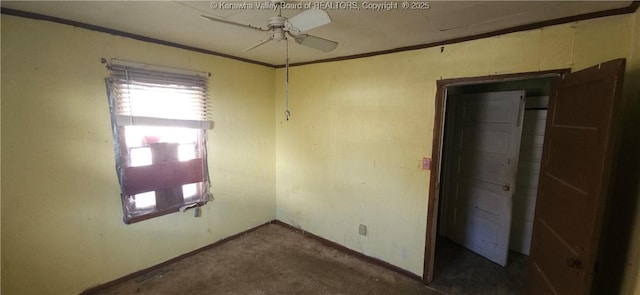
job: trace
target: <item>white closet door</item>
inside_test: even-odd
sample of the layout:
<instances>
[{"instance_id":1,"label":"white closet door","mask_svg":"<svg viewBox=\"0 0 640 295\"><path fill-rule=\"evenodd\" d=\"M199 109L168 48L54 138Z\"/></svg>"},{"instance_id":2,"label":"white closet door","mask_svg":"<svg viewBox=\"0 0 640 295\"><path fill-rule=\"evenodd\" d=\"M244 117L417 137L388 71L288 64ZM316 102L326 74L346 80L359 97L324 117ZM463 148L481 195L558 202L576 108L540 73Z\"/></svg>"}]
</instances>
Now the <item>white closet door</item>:
<instances>
[{"instance_id":1,"label":"white closet door","mask_svg":"<svg viewBox=\"0 0 640 295\"><path fill-rule=\"evenodd\" d=\"M513 202L524 111L524 90L462 95L456 108L457 121L454 135L455 148L453 166L449 184L453 197L450 201L447 227L447 235L453 240L471 250L503 266L507 263Z\"/></svg>"}]
</instances>

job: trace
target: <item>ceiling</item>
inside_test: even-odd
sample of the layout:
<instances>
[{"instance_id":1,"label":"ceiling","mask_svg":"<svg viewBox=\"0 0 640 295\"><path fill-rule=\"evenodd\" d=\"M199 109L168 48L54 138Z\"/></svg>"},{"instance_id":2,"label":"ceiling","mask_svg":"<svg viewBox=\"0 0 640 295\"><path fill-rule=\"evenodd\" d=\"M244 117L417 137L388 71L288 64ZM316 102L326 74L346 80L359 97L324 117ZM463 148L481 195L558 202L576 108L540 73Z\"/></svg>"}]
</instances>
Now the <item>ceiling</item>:
<instances>
[{"instance_id":1,"label":"ceiling","mask_svg":"<svg viewBox=\"0 0 640 295\"><path fill-rule=\"evenodd\" d=\"M326 9L333 23L310 30L306 33L339 42L338 48L330 52L323 52L296 44L289 46L290 63L298 63L350 56L434 43L477 35L550 20L632 6L632 1L452 1L406 2L417 7L403 10L401 1L317 1L313 2L287 1L292 6L310 5L316 3L336 6ZM269 0L233 2L207 1L0 1L2 7L69 20L206 50L273 65L280 65L285 63L285 42L271 42L247 52L243 50L269 37L269 33L211 21L199 16L204 14L258 27L266 27L267 18L277 15L277 11L257 8L259 4L270 4ZM390 4L390 10L366 9L367 4ZM286 9L281 12L285 17L292 17L304 9ZM219 7L232 4L245 4L245 9L223 9Z\"/></svg>"}]
</instances>

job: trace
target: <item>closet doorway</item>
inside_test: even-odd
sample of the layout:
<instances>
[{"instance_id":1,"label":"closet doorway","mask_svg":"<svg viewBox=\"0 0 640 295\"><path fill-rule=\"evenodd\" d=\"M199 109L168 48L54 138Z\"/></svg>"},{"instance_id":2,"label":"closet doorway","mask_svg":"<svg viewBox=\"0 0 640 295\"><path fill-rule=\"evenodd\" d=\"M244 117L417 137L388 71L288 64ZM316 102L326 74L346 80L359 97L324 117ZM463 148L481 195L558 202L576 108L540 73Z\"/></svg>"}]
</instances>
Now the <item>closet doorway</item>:
<instances>
[{"instance_id":1,"label":"closet doorway","mask_svg":"<svg viewBox=\"0 0 640 295\"><path fill-rule=\"evenodd\" d=\"M530 248L537 187L551 79L560 73L546 73L513 77L505 77L492 81L465 82L446 86L441 132L442 143L439 195L436 210L437 229L432 240L435 250L433 277L424 279L446 289L448 274L458 272L454 261L463 262L466 273L475 273L475 279L481 281L482 274L488 272L492 284L500 284L496 270L503 273L505 288L517 288L524 284L526 273L526 259ZM516 261L510 265L509 252ZM457 278L457 288L461 287ZM478 261L477 267L472 266ZM484 271L485 266L490 268Z\"/></svg>"},{"instance_id":2,"label":"closet doorway","mask_svg":"<svg viewBox=\"0 0 640 295\"><path fill-rule=\"evenodd\" d=\"M477 243L477 236L486 236L485 246L494 244L494 248L502 250L505 244L499 235L506 230L488 224L486 216L503 214L501 210L493 210L486 197L466 196L472 202L465 202L452 211L449 196L444 191L453 189L455 197L457 187L442 188L451 182L451 175L479 178L471 172L447 174L444 170L455 170L462 165L473 167L469 171L476 172L486 168L474 168L477 162L465 160L464 156L446 155L453 152L443 148L447 142L462 143L446 130L450 110L446 111L449 89L487 84L498 81L502 83L543 78L551 78L548 118L546 119L539 184L534 217L533 234L529 236L531 252L528 276L529 286L536 293L565 293L588 294L592 287L593 279L596 274L601 235L610 200L612 172L621 121L617 115L622 104L622 82L625 70L625 59L616 59L574 72L560 71L510 75L488 78L470 78L439 81L436 99L436 113L433 144L434 170L431 175L426 240L424 282L430 283L434 276L434 260L437 234L450 235L442 224L452 220L451 216L438 216L442 214L462 214L461 223L474 224L468 232L480 227L483 232L473 234L470 242ZM487 120L478 120L481 116L473 114L460 121L464 128L477 125L484 121L492 124L499 123L494 116ZM503 191L509 191L517 182L503 184ZM471 142L471 146L476 150L484 150L482 146ZM456 164L447 166L446 159L453 158ZM516 206L512 194L506 202ZM478 211L485 213L484 218L472 215ZM514 160L513 154L508 154L505 161ZM495 177L494 182L509 180ZM493 222L503 227L505 223ZM511 239L511 227L507 239ZM499 154L498 150L491 151Z\"/></svg>"},{"instance_id":3,"label":"closet doorway","mask_svg":"<svg viewBox=\"0 0 640 295\"><path fill-rule=\"evenodd\" d=\"M447 92L444 132L442 175L438 227L438 234L449 239L482 256L502 266L506 266L509 250L529 255L534 213L549 94L549 77L524 80L450 87Z\"/></svg>"}]
</instances>

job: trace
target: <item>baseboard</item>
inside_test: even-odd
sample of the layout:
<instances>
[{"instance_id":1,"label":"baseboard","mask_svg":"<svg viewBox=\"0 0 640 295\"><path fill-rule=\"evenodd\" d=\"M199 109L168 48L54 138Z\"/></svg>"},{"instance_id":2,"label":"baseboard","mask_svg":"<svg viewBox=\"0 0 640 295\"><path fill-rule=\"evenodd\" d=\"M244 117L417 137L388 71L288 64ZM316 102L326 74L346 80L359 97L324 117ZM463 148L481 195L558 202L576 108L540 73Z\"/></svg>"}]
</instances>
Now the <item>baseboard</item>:
<instances>
[{"instance_id":1,"label":"baseboard","mask_svg":"<svg viewBox=\"0 0 640 295\"><path fill-rule=\"evenodd\" d=\"M369 256L351 249L339 244L306 231L283 222L279 220L275 220L271 223L276 224L295 231L300 232L304 235L318 241L326 246L333 248L366 261L385 268L405 276L411 279L419 281L424 284L422 277L409 271L374 257Z\"/></svg>"},{"instance_id":2,"label":"baseboard","mask_svg":"<svg viewBox=\"0 0 640 295\"><path fill-rule=\"evenodd\" d=\"M87 289L81 292L80 295L98 294L101 291L134 278L154 271L158 269L183 259L194 255L209 249L214 248L242 236L252 232L266 225L274 223L274 221L270 221L263 224L249 229L220 240L213 243L189 252L170 259L161 263L135 272L105 283Z\"/></svg>"},{"instance_id":3,"label":"baseboard","mask_svg":"<svg viewBox=\"0 0 640 295\"><path fill-rule=\"evenodd\" d=\"M129 280L154 271L168 265L188 257L192 256L209 249L214 248L242 236L252 232L260 228L269 224L275 224L294 231L301 233L306 236L318 241L324 245L338 250L366 261L385 268L405 276L411 279L423 282L421 277L411 272L384 261L364 254L351 249L296 227L290 225L279 220L273 220L220 240L213 243L173 258L158 264L132 273L108 282L86 289L79 294L84 295L97 294L106 289Z\"/></svg>"}]
</instances>

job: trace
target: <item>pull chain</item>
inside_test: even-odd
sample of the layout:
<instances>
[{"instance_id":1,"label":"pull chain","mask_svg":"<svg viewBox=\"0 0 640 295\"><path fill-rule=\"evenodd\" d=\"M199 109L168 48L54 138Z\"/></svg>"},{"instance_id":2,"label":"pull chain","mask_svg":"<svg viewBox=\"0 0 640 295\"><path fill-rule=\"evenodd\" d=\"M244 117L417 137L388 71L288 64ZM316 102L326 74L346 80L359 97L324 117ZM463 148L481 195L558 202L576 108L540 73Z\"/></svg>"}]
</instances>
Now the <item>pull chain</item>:
<instances>
[{"instance_id":1,"label":"pull chain","mask_svg":"<svg viewBox=\"0 0 640 295\"><path fill-rule=\"evenodd\" d=\"M286 108L285 112L286 120L289 121L289 117L291 116L291 113L289 109L289 58L288 51L289 49L288 40L285 36L286 50L286 64L285 81L286 101Z\"/></svg>"}]
</instances>

